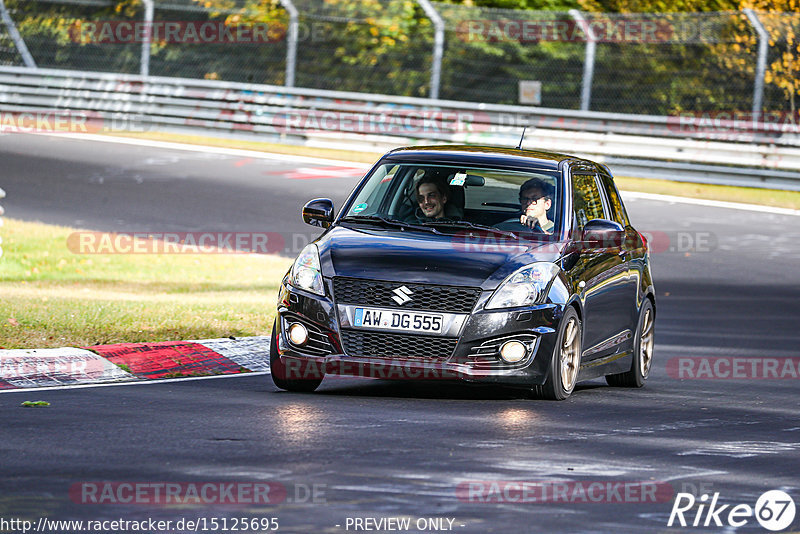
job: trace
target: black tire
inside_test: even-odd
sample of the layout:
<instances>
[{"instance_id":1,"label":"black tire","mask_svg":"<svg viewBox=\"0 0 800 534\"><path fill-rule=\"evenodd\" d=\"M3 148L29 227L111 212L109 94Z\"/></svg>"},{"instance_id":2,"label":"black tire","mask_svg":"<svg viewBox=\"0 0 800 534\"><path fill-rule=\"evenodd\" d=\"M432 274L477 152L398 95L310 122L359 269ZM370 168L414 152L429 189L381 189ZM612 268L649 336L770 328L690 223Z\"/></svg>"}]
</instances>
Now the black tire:
<instances>
[{"instance_id":1,"label":"black tire","mask_svg":"<svg viewBox=\"0 0 800 534\"><path fill-rule=\"evenodd\" d=\"M649 374L652 365L654 324L654 310L651 301L646 298L641 307L637 323L633 346L633 360L630 370L623 373L605 376L607 383L611 386L637 388L642 387Z\"/></svg>"},{"instance_id":2,"label":"black tire","mask_svg":"<svg viewBox=\"0 0 800 534\"><path fill-rule=\"evenodd\" d=\"M279 388L287 391L296 392L314 392L322 381L322 377L310 379L292 379L286 378L287 373L285 364L280 360L277 342L278 329L276 320L274 324L271 337L270 356L270 374L275 385Z\"/></svg>"},{"instance_id":3,"label":"black tire","mask_svg":"<svg viewBox=\"0 0 800 534\"><path fill-rule=\"evenodd\" d=\"M551 400L563 400L569 397L573 391L576 383L580 365L582 327L580 319L574 308L568 307L565 312L560 325L556 344L554 348L546 378L545 384L533 386L532 395L537 398ZM567 366L563 373L562 366ZM571 380L564 377L572 376Z\"/></svg>"}]
</instances>

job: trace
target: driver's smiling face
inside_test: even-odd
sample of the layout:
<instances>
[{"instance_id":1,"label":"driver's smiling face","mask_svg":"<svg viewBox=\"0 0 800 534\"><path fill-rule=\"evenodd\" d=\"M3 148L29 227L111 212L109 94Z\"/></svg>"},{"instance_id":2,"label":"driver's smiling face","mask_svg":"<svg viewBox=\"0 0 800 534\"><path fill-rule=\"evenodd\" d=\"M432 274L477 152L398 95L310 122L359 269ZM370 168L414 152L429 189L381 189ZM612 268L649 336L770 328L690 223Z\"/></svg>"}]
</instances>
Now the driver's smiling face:
<instances>
[{"instance_id":1,"label":"driver's smiling face","mask_svg":"<svg viewBox=\"0 0 800 534\"><path fill-rule=\"evenodd\" d=\"M444 216L444 207L448 197L442 195L434 184L428 183L423 183L418 188L417 201L425 216L429 218L440 218Z\"/></svg>"}]
</instances>

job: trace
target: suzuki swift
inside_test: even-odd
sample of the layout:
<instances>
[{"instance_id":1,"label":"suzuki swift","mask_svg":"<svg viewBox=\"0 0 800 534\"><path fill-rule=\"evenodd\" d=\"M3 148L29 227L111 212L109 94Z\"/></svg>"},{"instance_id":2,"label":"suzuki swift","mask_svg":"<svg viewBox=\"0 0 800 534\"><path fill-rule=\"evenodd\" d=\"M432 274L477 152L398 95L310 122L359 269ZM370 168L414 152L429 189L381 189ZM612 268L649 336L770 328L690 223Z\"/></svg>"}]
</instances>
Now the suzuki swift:
<instances>
[{"instance_id":1,"label":"suzuki swift","mask_svg":"<svg viewBox=\"0 0 800 534\"><path fill-rule=\"evenodd\" d=\"M578 382L603 376L611 386L642 387L652 365L656 304L646 239L632 227L608 167L581 158L548 152L473 146L427 146L396 149L383 156L358 184L336 216L330 199L313 199L301 210L305 222L324 228L323 234L302 250L281 284L270 352L271 374L276 387L292 391L314 391L327 374L422 380L457 379L468 382L525 388L535 397L560 400L569 397Z\"/></svg>"}]
</instances>

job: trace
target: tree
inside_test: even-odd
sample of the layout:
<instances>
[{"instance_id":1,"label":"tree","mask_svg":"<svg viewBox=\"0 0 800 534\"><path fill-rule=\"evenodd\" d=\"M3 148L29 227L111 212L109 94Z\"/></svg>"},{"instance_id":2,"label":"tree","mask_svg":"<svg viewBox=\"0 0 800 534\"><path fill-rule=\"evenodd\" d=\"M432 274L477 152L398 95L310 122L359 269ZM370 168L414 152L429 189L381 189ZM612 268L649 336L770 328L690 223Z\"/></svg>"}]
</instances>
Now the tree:
<instances>
[{"instance_id":1,"label":"tree","mask_svg":"<svg viewBox=\"0 0 800 534\"><path fill-rule=\"evenodd\" d=\"M800 0L578 0L584 10L597 12L637 13L646 12L699 12L718 11L740 12L747 8L757 11L760 19L769 34L770 58L765 76L765 83L779 89L794 117L797 110L797 100L800 95L800 40L797 35L800 28ZM712 48L720 66L728 70L731 76L745 76L752 80L755 73L755 57L758 44L757 35L743 14L732 18L721 39Z\"/></svg>"},{"instance_id":2,"label":"tree","mask_svg":"<svg viewBox=\"0 0 800 534\"><path fill-rule=\"evenodd\" d=\"M792 121L795 117L797 98L800 93L800 42L797 33L800 28L800 0L781 0L777 1L757 0L743 0L741 8L750 8L759 12L759 18L769 34L769 46L777 52L776 57L769 62L765 77L765 83L773 85L780 89L789 102Z\"/></svg>"}]
</instances>

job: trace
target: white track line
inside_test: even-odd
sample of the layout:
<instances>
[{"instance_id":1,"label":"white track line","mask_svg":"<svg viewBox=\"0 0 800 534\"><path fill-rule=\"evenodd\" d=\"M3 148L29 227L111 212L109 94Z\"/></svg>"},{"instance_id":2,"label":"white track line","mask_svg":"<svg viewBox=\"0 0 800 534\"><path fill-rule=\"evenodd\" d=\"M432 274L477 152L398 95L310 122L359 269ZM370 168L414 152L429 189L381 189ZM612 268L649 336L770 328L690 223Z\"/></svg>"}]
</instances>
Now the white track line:
<instances>
[{"instance_id":1,"label":"white track line","mask_svg":"<svg viewBox=\"0 0 800 534\"><path fill-rule=\"evenodd\" d=\"M236 149L179 143L91 134L70 134L68 138L81 140L123 144L129 145L207 153L274 160L287 162L342 166L352 166L367 169L369 165L357 162L281 154L241 149ZM685 197L636 192L623 191L623 196L628 198L697 205L783 215L800 216L800 210L733 202L700 199ZM65 135L51 134L57 137L65 138ZM52 135L50 134L28 134L32 135Z\"/></svg>"},{"instance_id":2,"label":"white track line","mask_svg":"<svg viewBox=\"0 0 800 534\"><path fill-rule=\"evenodd\" d=\"M639 192L633 192L622 190L621 193L624 198L650 200L665 202L691 204L712 207L741 210L783 215L796 216L800 216L800 210L751 204L701 199Z\"/></svg>"},{"instance_id":3,"label":"white track line","mask_svg":"<svg viewBox=\"0 0 800 534\"><path fill-rule=\"evenodd\" d=\"M148 385L155 385L174 382L178 382L213 379L238 378L253 376L268 375L269 371L254 372L209 376L162 379L141 379L132 381L109 383L87 384L79 384L64 386L57 386L30 388L8 389L0 390L0 394L5 393L19 393L42 392L70 389L123 386Z\"/></svg>"},{"instance_id":4,"label":"white track line","mask_svg":"<svg viewBox=\"0 0 800 534\"><path fill-rule=\"evenodd\" d=\"M71 134L67 135L51 134L23 134L27 135L46 135L60 138L121 144L204 153L210 153L233 156L283 161L293 163L305 163L322 165L351 166L367 169L372 166L365 163L305 156L274 153L253 150L229 148L192 144L110 136L94 134ZM376 160L380 156L376 153Z\"/></svg>"}]
</instances>

